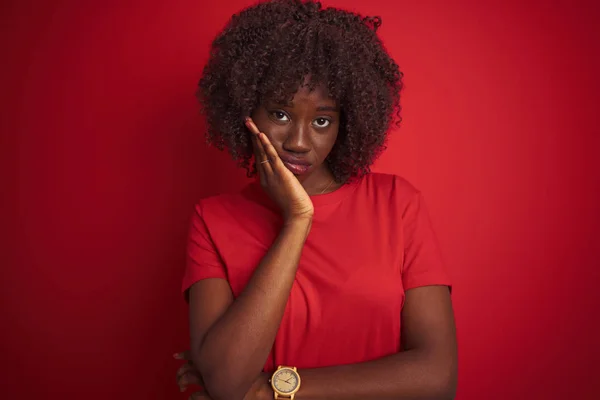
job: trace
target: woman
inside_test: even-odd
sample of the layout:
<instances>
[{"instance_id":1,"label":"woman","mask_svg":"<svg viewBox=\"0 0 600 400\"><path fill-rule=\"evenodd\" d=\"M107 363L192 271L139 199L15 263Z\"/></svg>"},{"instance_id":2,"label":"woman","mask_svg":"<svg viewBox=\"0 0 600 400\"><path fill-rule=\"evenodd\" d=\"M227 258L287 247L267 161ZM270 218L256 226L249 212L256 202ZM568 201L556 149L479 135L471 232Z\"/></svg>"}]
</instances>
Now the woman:
<instances>
[{"instance_id":1,"label":"woman","mask_svg":"<svg viewBox=\"0 0 600 400\"><path fill-rule=\"evenodd\" d=\"M319 3L294 0L264 2L235 15L213 43L211 55L200 82L199 97L207 119L209 141L222 149L226 147L236 161L259 179L239 193L202 199L197 205L192 220L183 290L190 304L191 350L175 357L190 359L177 373L181 389L192 383L201 383L204 389L193 397L220 400L267 398L330 399L451 399L455 394L457 362L455 332L448 277L444 270L422 196L412 185L398 176L370 173L369 168L383 149L388 128L399 119L402 74L375 34L382 21L335 9L322 9Z\"/></svg>"}]
</instances>

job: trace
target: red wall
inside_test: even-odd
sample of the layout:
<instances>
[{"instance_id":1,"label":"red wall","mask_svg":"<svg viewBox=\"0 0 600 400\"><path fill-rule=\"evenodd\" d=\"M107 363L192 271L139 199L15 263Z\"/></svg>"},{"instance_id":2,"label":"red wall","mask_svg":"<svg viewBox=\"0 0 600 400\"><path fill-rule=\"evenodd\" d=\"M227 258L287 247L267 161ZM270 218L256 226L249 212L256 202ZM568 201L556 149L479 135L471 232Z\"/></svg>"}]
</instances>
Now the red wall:
<instances>
[{"instance_id":1,"label":"red wall","mask_svg":"<svg viewBox=\"0 0 600 400\"><path fill-rule=\"evenodd\" d=\"M172 353L187 346L186 310L179 293L187 219L197 197L242 187L246 178L223 154L205 148L194 92L210 40L230 15L249 1L155 1L99 2L66 0L50 2L13 1L2 4L2 131L6 163L16 167L16 211L6 221L19 223L7 237L8 268L2 268L1 399L44 399L48 393L64 399L183 399L176 389ZM598 399L600 242L598 231L600 201L598 107L599 45L592 38L597 34L598 6L561 0L525 5L515 2L394 2L382 0L325 2L383 16L382 36L406 74L403 128L392 134L389 149L376 165L375 170L402 174L425 192L455 282L454 295L460 344L459 400L552 399Z\"/></svg>"}]
</instances>

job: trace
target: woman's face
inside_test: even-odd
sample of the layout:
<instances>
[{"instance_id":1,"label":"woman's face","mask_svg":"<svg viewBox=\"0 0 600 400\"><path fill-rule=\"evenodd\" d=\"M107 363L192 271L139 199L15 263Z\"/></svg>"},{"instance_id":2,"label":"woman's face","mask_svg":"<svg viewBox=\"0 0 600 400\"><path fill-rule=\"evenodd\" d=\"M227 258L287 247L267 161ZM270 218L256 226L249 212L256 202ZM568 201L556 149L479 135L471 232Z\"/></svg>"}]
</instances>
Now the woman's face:
<instances>
[{"instance_id":1,"label":"woman's face","mask_svg":"<svg viewBox=\"0 0 600 400\"><path fill-rule=\"evenodd\" d=\"M323 184L323 180L330 180L333 176L324 162L334 145L338 135L340 114L339 109L335 101L328 96L323 88L318 87L311 92L306 87L302 87L295 95L291 103L285 104L266 103L261 106L253 113L252 118L259 129L267 135L287 168L296 175L306 188L307 185L316 187Z\"/></svg>"}]
</instances>

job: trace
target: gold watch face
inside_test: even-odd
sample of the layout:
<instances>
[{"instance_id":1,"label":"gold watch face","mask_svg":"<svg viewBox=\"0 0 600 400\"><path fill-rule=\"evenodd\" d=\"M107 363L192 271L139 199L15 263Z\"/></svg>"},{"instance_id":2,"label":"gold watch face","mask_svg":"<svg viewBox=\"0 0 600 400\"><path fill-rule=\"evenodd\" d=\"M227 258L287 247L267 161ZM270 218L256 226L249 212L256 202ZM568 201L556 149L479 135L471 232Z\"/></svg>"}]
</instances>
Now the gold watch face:
<instances>
[{"instance_id":1,"label":"gold watch face","mask_svg":"<svg viewBox=\"0 0 600 400\"><path fill-rule=\"evenodd\" d=\"M275 389L282 394L291 394L295 392L299 386L299 376L297 372L290 368L282 368L274 373L272 380L272 384Z\"/></svg>"}]
</instances>

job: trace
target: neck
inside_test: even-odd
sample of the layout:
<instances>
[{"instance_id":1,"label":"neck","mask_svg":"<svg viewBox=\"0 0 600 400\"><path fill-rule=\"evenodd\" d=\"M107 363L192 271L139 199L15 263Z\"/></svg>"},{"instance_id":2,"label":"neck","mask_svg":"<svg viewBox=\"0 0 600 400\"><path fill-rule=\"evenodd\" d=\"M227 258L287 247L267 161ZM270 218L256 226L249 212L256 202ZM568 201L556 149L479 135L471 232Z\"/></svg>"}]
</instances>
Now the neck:
<instances>
[{"instance_id":1,"label":"neck","mask_svg":"<svg viewBox=\"0 0 600 400\"><path fill-rule=\"evenodd\" d=\"M323 169L325 170L316 171L309 176L303 177L303 179L300 179L301 184L309 195L315 195L324 194L330 191L335 190L338 186L337 181L336 183L332 172L328 169Z\"/></svg>"}]
</instances>

